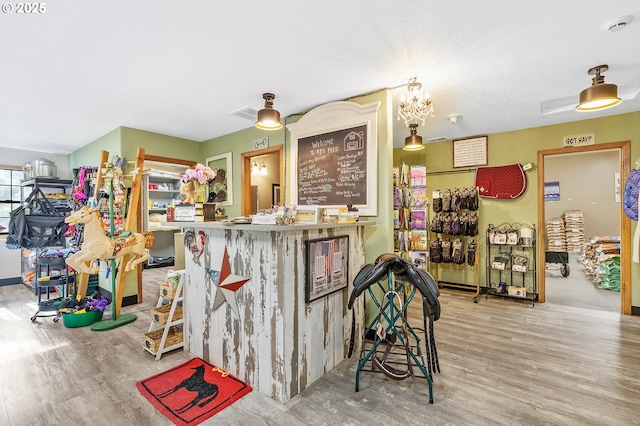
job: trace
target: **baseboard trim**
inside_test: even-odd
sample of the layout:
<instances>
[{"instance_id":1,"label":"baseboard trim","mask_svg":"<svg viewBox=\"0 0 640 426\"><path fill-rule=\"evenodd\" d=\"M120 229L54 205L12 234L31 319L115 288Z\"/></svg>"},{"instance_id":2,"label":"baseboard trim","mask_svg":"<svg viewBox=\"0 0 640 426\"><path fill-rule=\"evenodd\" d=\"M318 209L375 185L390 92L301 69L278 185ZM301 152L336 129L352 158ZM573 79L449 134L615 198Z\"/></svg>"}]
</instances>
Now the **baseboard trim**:
<instances>
[{"instance_id":1,"label":"baseboard trim","mask_svg":"<svg viewBox=\"0 0 640 426\"><path fill-rule=\"evenodd\" d=\"M123 298L122 304L123 308L125 306L129 306L138 304L137 297L137 295L130 295L132 296L127 296Z\"/></svg>"},{"instance_id":2,"label":"baseboard trim","mask_svg":"<svg viewBox=\"0 0 640 426\"><path fill-rule=\"evenodd\" d=\"M10 285L21 284L22 282L20 277L12 277L10 278L4 278L0 279L0 286L6 286Z\"/></svg>"}]
</instances>

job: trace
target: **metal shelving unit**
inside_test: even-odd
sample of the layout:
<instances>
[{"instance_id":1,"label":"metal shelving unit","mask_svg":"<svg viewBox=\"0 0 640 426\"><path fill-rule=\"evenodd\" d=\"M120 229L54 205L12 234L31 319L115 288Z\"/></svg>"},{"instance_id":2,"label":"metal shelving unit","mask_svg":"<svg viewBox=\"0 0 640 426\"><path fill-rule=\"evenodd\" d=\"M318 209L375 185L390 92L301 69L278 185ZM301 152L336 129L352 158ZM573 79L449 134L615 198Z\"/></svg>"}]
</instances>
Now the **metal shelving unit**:
<instances>
[{"instance_id":1,"label":"metal shelving unit","mask_svg":"<svg viewBox=\"0 0 640 426\"><path fill-rule=\"evenodd\" d=\"M486 260L486 280L487 286L486 297L493 296L530 301L534 305L538 298L536 254L536 231L534 225L528 225L532 233L532 237L525 240L521 237L523 224L517 223L504 223L497 226L489 225L486 235L486 245L487 249ZM514 264L514 254L522 259L526 256L527 262L526 267L521 264ZM509 293L510 288L524 288L524 294L519 291L513 291ZM518 235L519 237L509 239L509 233ZM505 239L497 239L496 235L504 235ZM509 259L504 263L496 259Z\"/></svg>"},{"instance_id":2,"label":"metal shelving unit","mask_svg":"<svg viewBox=\"0 0 640 426\"><path fill-rule=\"evenodd\" d=\"M20 184L21 190L21 201L24 201L31 191L35 189L46 189L45 195L52 193L61 193L66 194L67 189L71 189L73 181L71 180L55 178L39 178L27 179ZM22 283L31 289L36 294L38 294L37 278L39 277L38 273L33 273L30 280L25 279L29 272L36 272L37 257L40 249L31 250L25 249L21 249L21 273ZM67 212L71 210L67 203L58 203L53 200L49 199L57 210L63 212ZM36 262L30 262L28 253L35 250ZM28 192L24 191L29 188Z\"/></svg>"}]
</instances>

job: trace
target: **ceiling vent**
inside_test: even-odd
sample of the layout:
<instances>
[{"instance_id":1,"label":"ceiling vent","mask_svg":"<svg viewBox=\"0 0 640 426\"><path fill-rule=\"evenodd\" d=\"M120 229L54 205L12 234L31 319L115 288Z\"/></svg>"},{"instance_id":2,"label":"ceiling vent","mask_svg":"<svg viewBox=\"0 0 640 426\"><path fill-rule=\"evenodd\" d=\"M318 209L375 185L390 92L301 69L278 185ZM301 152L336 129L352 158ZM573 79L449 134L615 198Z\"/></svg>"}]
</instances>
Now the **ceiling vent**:
<instances>
[{"instance_id":1,"label":"ceiling vent","mask_svg":"<svg viewBox=\"0 0 640 426\"><path fill-rule=\"evenodd\" d=\"M630 24L633 18L631 15L626 15L628 16L623 16L618 18L605 26L605 29L610 32L615 32L620 31Z\"/></svg>"},{"instance_id":2,"label":"ceiling vent","mask_svg":"<svg viewBox=\"0 0 640 426\"><path fill-rule=\"evenodd\" d=\"M236 116L245 119L249 120L253 122L257 119L256 118L258 111L256 108L248 106L235 110L231 112L230 111L230 115Z\"/></svg>"}]
</instances>

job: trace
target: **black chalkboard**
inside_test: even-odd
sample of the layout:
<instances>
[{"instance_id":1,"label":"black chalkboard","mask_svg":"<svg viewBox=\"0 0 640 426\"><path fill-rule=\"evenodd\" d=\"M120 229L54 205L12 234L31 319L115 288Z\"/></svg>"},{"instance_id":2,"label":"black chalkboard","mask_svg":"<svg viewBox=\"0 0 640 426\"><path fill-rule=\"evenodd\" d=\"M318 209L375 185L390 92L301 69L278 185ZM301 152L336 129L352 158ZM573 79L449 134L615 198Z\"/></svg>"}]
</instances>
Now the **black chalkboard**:
<instances>
[{"instance_id":1,"label":"black chalkboard","mask_svg":"<svg viewBox=\"0 0 640 426\"><path fill-rule=\"evenodd\" d=\"M298 139L298 162L297 166L298 204L303 205L337 206L367 204L367 124L359 126Z\"/></svg>"}]
</instances>

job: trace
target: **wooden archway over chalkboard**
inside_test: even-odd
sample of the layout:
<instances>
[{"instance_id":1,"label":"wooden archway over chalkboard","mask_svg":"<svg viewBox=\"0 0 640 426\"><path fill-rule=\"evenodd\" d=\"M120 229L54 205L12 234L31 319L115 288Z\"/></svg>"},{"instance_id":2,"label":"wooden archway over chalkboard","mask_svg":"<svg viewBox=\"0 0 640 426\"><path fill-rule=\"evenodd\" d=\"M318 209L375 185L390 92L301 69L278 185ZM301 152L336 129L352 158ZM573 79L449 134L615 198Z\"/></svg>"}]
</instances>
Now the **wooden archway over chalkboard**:
<instances>
[{"instance_id":1,"label":"wooden archway over chalkboard","mask_svg":"<svg viewBox=\"0 0 640 426\"><path fill-rule=\"evenodd\" d=\"M331 215L336 215L339 208L350 204L359 209L361 216L377 216L377 154L378 150L377 125L377 117L380 101L362 105L348 101L339 101L319 106L308 112L298 122L287 125L287 129L291 132L291 163L288 195L291 204L310 204L326 208Z\"/></svg>"}]
</instances>

